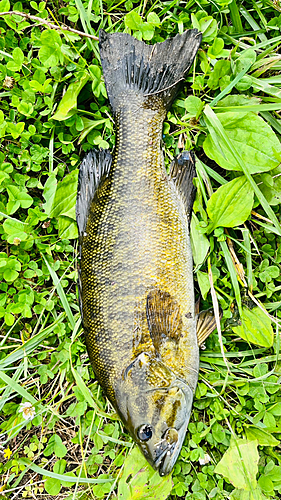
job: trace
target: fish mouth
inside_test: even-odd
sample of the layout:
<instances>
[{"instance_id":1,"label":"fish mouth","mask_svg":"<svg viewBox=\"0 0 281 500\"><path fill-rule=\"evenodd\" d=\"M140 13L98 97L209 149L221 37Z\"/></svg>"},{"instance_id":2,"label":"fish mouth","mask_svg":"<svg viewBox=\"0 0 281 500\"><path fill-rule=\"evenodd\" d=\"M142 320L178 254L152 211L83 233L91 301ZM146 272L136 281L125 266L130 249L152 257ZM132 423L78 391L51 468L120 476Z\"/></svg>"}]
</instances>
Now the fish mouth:
<instances>
[{"instance_id":1,"label":"fish mouth","mask_svg":"<svg viewBox=\"0 0 281 500\"><path fill-rule=\"evenodd\" d=\"M183 425L177 430L172 428L167 429L162 441L158 446L158 456L153 466L157 469L160 476L164 476L169 474L172 470L176 462L181 450L186 434L190 416L192 404L193 396L192 390L186 384L182 384L181 388L185 395L187 404L186 411L185 421Z\"/></svg>"},{"instance_id":2,"label":"fish mouth","mask_svg":"<svg viewBox=\"0 0 281 500\"><path fill-rule=\"evenodd\" d=\"M160 476L164 476L169 474L172 470L174 466L180 452L185 435L186 431L186 426L183 432L179 434L183 434L182 439L179 435L178 441L172 444L168 443L162 453L158 457L154 464L155 468L157 469Z\"/></svg>"}]
</instances>

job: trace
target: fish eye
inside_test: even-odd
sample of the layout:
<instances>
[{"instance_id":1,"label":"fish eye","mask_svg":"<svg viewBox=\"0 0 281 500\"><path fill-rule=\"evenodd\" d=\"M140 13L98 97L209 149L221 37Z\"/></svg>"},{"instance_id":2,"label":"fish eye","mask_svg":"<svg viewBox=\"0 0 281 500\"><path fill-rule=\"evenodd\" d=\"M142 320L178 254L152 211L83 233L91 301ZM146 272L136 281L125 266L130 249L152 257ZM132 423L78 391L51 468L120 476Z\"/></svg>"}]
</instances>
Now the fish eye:
<instances>
[{"instance_id":1,"label":"fish eye","mask_svg":"<svg viewBox=\"0 0 281 500\"><path fill-rule=\"evenodd\" d=\"M140 440L143 441L148 441L152 436L152 426L148 424L144 424L138 429L137 434Z\"/></svg>"}]
</instances>

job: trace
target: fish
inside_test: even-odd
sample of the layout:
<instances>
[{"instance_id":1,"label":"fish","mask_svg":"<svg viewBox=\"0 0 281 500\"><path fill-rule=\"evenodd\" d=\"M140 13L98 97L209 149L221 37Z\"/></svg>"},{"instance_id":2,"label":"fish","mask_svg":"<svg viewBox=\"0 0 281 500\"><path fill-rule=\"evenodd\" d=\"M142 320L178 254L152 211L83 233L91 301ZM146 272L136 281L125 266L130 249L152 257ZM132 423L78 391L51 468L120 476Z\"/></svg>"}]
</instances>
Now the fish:
<instances>
[{"instance_id":1,"label":"fish","mask_svg":"<svg viewBox=\"0 0 281 500\"><path fill-rule=\"evenodd\" d=\"M194 194L195 158L192 152L184 151L173 161L168 175L165 168L161 142L164 118L193 62L201 42L202 34L196 29L191 29L163 42L149 45L125 33L109 34L100 30L99 47L105 83L116 126L116 144L112 154L107 150L93 150L87 153L80 166L79 173L76 212L79 237L79 265L78 282L80 307L88 354L96 377L124 425L149 463L163 477L171 472L180 452L186 433L198 378L199 364L199 350L196 330L197 316L195 309L192 257L189 228ZM204 325L201 320L201 341L204 337Z\"/></svg>"}]
</instances>

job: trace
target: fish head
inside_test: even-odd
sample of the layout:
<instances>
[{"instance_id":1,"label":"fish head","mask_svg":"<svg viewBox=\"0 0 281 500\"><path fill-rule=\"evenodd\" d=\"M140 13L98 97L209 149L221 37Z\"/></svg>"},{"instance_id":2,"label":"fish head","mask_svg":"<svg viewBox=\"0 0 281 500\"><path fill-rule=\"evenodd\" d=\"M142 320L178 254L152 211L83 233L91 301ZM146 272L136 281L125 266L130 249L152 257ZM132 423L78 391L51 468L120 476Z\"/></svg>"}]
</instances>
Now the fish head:
<instances>
[{"instance_id":1,"label":"fish head","mask_svg":"<svg viewBox=\"0 0 281 500\"><path fill-rule=\"evenodd\" d=\"M181 449L186 433L191 411L193 398L193 392L186 382L179 379L160 360L152 359L147 353L142 353L124 372L123 380L116 393L117 409L124 424L141 450L146 459L161 476L167 475L172 471Z\"/></svg>"}]
</instances>

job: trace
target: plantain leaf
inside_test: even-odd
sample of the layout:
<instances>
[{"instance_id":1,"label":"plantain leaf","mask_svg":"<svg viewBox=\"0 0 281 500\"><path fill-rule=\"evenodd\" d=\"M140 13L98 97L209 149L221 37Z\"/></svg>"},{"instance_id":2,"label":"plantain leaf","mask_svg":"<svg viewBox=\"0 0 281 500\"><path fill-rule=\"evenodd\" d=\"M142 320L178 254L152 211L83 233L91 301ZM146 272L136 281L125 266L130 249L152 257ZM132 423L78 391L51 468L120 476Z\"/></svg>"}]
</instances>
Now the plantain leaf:
<instances>
[{"instance_id":1,"label":"plantain leaf","mask_svg":"<svg viewBox=\"0 0 281 500\"><path fill-rule=\"evenodd\" d=\"M255 426L247 426L246 430L246 434L248 441L257 440L260 446L273 446L280 445L280 441L279 441L271 434L263 429L259 428Z\"/></svg>"},{"instance_id":2,"label":"plantain leaf","mask_svg":"<svg viewBox=\"0 0 281 500\"><path fill-rule=\"evenodd\" d=\"M88 72L84 71L80 78L74 82L70 84L62 99L59 104L58 108L56 112L52 118L56 120L61 121L65 120L71 116L75 112L77 105L77 98L81 90L87 82L89 77Z\"/></svg>"},{"instance_id":3,"label":"plantain leaf","mask_svg":"<svg viewBox=\"0 0 281 500\"><path fill-rule=\"evenodd\" d=\"M261 172L265 172L277 167L281 159L281 148L279 140L268 124L260 117L253 113L247 112L227 112L219 114L219 118L229 138L235 147L240 153L251 174ZM221 152L216 146L210 134L209 133L203 145L204 150L208 157L212 159L222 167L228 170L241 170L240 163L235 160L234 156L230 154L228 150L223 143L220 143Z\"/></svg>"},{"instance_id":4,"label":"plantain leaf","mask_svg":"<svg viewBox=\"0 0 281 500\"><path fill-rule=\"evenodd\" d=\"M52 208L50 211L50 217L54 217L65 216L75 220L75 208L77 187L78 175L78 169L71 172L64 177L63 180L58 183L56 191L53 202Z\"/></svg>"},{"instance_id":5,"label":"plantain leaf","mask_svg":"<svg viewBox=\"0 0 281 500\"><path fill-rule=\"evenodd\" d=\"M171 475L160 477L158 473L154 471L136 446L128 455L125 461L123 473L118 485L118 500L141 500L145 499L156 500L165 500L172 490L173 484Z\"/></svg>"},{"instance_id":6,"label":"plantain leaf","mask_svg":"<svg viewBox=\"0 0 281 500\"><path fill-rule=\"evenodd\" d=\"M232 439L229 448L223 456L221 460L217 465L214 472L222 475L228 479L236 488L247 490L255 489L257 485L256 476L258 470L258 464L259 456L257 448L258 444L258 441L248 441L245 439Z\"/></svg>"},{"instance_id":7,"label":"plantain leaf","mask_svg":"<svg viewBox=\"0 0 281 500\"><path fill-rule=\"evenodd\" d=\"M203 263L206 256L210 247L210 244L207 238L200 230L198 226L200 222L194 212L191 220L191 243L193 259L197 267Z\"/></svg>"},{"instance_id":8,"label":"plantain leaf","mask_svg":"<svg viewBox=\"0 0 281 500\"><path fill-rule=\"evenodd\" d=\"M235 227L246 221L251 212L254 199L254 193L252 188L244 175L221 186L210 198L207 205L207 212L212 222L208 228L209 232L219 226L228 227Z\"/></svg>"},{"instance_id":9,"label":"plantain leaf","mask_svg":"<svg viewBox=\"0 0 281 500\"><path fill-rule=\"evenodd\" d=\"M272 346L274 337L273 330L271 324L270 318L258 307L256 307L251 310L244 307L243 309L241 318L242 322L241 326L233 327L233 331L242 338L247 341L267 348Z\"/></svg>"}]
</instances>

